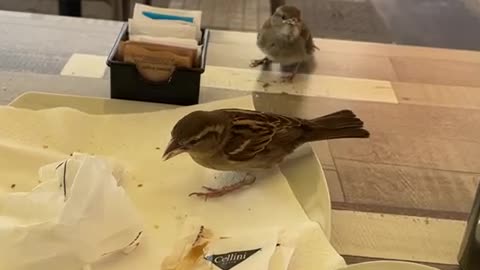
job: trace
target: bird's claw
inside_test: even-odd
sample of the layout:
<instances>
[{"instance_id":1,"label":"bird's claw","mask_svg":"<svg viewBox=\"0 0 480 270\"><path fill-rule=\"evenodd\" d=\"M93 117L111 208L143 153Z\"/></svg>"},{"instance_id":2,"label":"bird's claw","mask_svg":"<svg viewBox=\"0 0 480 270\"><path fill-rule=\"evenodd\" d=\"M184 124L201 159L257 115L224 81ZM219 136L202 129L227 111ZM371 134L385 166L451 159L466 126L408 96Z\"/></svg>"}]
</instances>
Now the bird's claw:
<instances>
[{"instance_id":1,"label":"bird's claw","mask_svg":"<svg viewBox=\"0 0 480 270\"><path fill-rule=\"evenodd\" d=\"M249 66L252 68L259 66L261 64L260 60L252 60Z\"/></svg>"},{"instance_id":2,"label":"bird's claw","mask_svg":"<svg viewBox=\"0 0 480 270\"><path fill-rule=\"evenodd\" d=\"M217 189L204 186L202 186L203 189L208 190L205 192L193 192L189 194L189 197L194 196L200 197L204 197L205 201L209 198L220 197L231 191L224 189Z\"/></svg>"},{"instance_id":3,"label":"bird's claw","mask_svg":"<svg viewBox=\"0 0 480 270\"><path fill-rule=\"evenodd\" d=\"M189 194L189 197L194 196L200 197L204 197L206 201L209 198L220 197L224 195L239 189L244 186L246 185L250 185L254 183L256 179L255 177L250 178L252 179L247 179L247 176L245 179L241 181L231 185L220 188L213 188L205 186L201 187L207 191L205 192L193 192Z\"/></svg>"},{"instance_id":4,"label":"bird's claw","mask_svg":"<svg viewBox=\"0 0 480 270\"><path fill-rule=\"evenodd\" d=\"M251 61L250 66L251 67L253 68L259 66L259 65L263 65L271 63L271 60L266 57L265 58L259 59L255 59Z\"/></svg>"},{"instance_id":5,"label":"bird's claw","mask_svg":"<svg viewBox=\"0 0 480 270\"><path fill-rule=\"evenodd\" d=\"M291 74L282 76L282 81L287 83L291 83L292 82L294 77L295 77L295 74Z\"/></svg>"},{"instance_id":6,"label":"bird's claw","mask_svg":"<svg viewBox=\"0 0 480 270\"><path fill-rule=\"evenodd\" d=\"M189 197L193 196L202 197L202 195L205 199L206 201L210 196L211 195L207 192L193 192L188 195Z\"/></svg>"},{"instance_id":7,"label":"bird's claw","mask_svg":"<svg viewBox=\"0 0 480 270\"><path fill-rule=\"evenodd\" d=\"M216 192L219 190L217 189L205 186L202 186L202 188L208 191L212 192Z\"/></svg>"},{"instance_id":8,"label":"bird's claw","mask_svg":"<svg viewBox=\"0 0 480 270\"><path fill-rule=\"evenodd\" d=\"M288 83L292 83L293 79L296 75L298 72L299 66L300 68L300 63L297 63L294 67L294 68L290 74L286 75L282 75L282 81Z\"/></svg>"}]
</instances>

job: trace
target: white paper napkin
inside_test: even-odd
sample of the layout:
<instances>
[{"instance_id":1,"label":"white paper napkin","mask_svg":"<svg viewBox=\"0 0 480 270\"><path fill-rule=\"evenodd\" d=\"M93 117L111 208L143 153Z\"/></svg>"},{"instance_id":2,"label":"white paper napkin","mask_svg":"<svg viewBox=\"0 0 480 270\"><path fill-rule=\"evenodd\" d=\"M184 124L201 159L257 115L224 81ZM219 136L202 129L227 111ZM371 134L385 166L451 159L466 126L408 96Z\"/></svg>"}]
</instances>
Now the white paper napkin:
<instances>
[{"instance_id":1,"label":"white paper napkin","mask_svg":"<svg viewBox=\"0 0 480 270\"><path fill-rule=\"evenodd\" d=\"M130 19L128 20L129 28L129 35L144 35L156 37L169 37L187 39L195 40L199 40L199 38L196 39L196 30L194 26L186 24L163 23L154 21L148 21L142 20Z\"/></svg>"},{"instance_id":2,"label":"white paper napkin","mask_svg":"<svg viewBox=\"0 0 480 270\"><path fill-rule=\"evenodd\" d=\"M177 26L180 28L190 27L194 29L194 34L192 38L196 38L198 41L201 37L201 25L202 11L198 10L191 10L177 9L154 7L147 5L136 3L134 7L133 16L133 20L134 20L146 25L154 25L160 29L164 27L173 26ZM176 20L166 20L158 19L158 20L150 18L143 13L148 12L160 15L169 15L185 17L191 18L193 22L188 22ZM165 33L161 36L167 36L176 35L173 31L172 33Z\"/></svg>"},{"instance_id":3,"label":"white paper napkin","mask_svg":"<svg viewBox=\"0 0 480 270\"><path fill-rule=\"evenodd\" d=\"M4 194L0 199L0 270L38 270L67 269L71 270L80 269L106 256L119 252L128 252L133 250L140 242L143 229L142 220L122 188L112 174L112 167L104 160L89 155L75 154L69 159L44 166L39 171L41 183L32 192L20 192Z\"/></svg>"}]
</instances>

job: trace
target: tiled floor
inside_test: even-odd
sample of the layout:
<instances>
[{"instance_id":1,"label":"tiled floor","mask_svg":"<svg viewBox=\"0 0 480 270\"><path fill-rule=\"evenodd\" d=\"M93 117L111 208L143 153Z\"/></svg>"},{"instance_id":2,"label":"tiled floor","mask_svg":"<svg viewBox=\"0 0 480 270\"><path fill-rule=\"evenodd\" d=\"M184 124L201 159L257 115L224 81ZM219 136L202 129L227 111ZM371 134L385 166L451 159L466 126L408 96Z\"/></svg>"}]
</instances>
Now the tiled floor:
<instances>
[{"instance_id":1,"label":"tiled floor","mask_svg":"<svg viewBox=\"0 0 480 270\"><path fill-rule=\"evenodd\" d=\"M286 0L286 4L297 6L301 10L306 24L311 28L312 34L316 37L353 40L391 43L393 40L390 32L377 10L370 0L339 0L335 1L327 0L322 1L306 0ZM341 16L335 16L334 11L340 12Z\"/></svg>"},{"instance_id":2,"label":"tiled floor","mask_svg":"<svg viewBox=\"0 0 480 270\"><path fill-rule=\"evenodd\" d=\"M455 0L371 0L378 12L384 19L394 42L400 44L408 44L463 49L480 49L480 35L474 34L480 26L480 13L476 10L465 5L465 2L475 2L475 0L467 0L463 1Z\"/></svg>"},{"instance_id":3,"label":"tiled floor","mask_svg":"<svg viewBox=\"0 0 480 270\"><path fill-rule=\"evenodd\" d=\"M263 23L270 15L270 2L267 0L170 0L169 7L180 9L193 9L202 10L202 24L207 27L215 29L227 29L245 31L256 31L261 27Z\"/></svg>"}]
</instances>

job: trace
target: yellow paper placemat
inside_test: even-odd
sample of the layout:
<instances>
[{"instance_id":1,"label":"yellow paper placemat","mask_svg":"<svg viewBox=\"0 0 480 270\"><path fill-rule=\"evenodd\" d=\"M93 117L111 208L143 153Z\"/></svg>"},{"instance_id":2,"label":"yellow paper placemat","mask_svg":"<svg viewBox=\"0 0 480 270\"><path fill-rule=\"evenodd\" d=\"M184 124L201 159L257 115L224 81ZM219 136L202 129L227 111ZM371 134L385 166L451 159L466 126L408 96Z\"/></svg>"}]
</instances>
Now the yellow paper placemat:
<instances>
[{"instance_id":1,"label":"yellow paper placemat","mask_svg":"<svg viewBox=\"0 0 480 270\"><path fill-rule=\"evenodd\" d=\"M310 219L320 224L328 239L330 239L331 231L331 200L325 176L320 161L310 146L307 144L298 149L285 160L280 166L281 171L286 178L295 196ZM61 107L69 107L90 114L100 115L105 114L117 114L140 113L151 112L181 107L176 105L142 102L126 100L56 94L37 92L26 92L10 103L9 106L28 109L37 110L49 109ZM250 96L243 99L236 99L247 103L246 107L250 106Z\"/></svg>"},{"instance_id":2,"label":"yellow paper placemat","mask_svg":"<svg viewBox=\"0 0 480 270\"><path fill-rule=\"evenodd\" d=\"M0 107L0 120L3 124L0 128L0 176L11 181L1 181L0 192L10 192L14 183L16 191L22 190L27 191L37 185L37 170L41 165L67 157L73 152L84 152L113 158L124 168L122 180L122 184L144 218L147 225L145 233L145 242L125 260L117 260L118 263L106 264L101 269L130 269L135 266L144 269L157 269L174 243L179 227L185 219L193 217L200 218L205 226L218 233L275 227L294 228L310 222L304 211L296 199L285 178L278 170L260 177L252 187L221 198L204 201L198 198L186 196L192 191L196 191L203 185L210 185L216 173L198 166L186 154L166 162L161 161L163 150L169 138L170 131L176 121L188 112L199 108L208 110L219 108L231 107L251 109L253 105L250 97L241 98L164 111L135 114L109 115L91 115L68 108L58 108L36 111L6 107ZM323 241L309 242L307 236L304 245L308 245L312 255L297 253L302 259L301 266L308 262L314 270L323 265L344 265L343 260L333 249L318 225L315 235ZM315 249L326 256L320 260L320 256L315 256Z\"/></svg>"}]
</instances>

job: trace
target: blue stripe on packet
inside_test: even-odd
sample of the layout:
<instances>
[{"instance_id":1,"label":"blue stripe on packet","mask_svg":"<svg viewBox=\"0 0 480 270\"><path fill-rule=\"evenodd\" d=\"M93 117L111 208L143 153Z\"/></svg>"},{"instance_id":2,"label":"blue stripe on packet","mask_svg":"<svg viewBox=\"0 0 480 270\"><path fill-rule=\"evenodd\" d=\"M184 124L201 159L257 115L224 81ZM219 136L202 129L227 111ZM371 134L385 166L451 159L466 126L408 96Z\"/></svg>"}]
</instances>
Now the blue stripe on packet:
<instances>
[{"instance_id":1,"label":"blue stripe on packet","mask_svg":"<svg viewBox=\"0 0 480 270\"><path fill-rule=\"evenodd\" d=\"M158 20L177 20L193 23L193 17L188 17L172 15L165 14L161 14L148 11L143 11L142 14L147 17L151 19Z\"/></svg>"}]
</instances>

